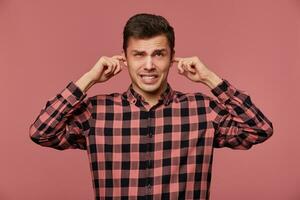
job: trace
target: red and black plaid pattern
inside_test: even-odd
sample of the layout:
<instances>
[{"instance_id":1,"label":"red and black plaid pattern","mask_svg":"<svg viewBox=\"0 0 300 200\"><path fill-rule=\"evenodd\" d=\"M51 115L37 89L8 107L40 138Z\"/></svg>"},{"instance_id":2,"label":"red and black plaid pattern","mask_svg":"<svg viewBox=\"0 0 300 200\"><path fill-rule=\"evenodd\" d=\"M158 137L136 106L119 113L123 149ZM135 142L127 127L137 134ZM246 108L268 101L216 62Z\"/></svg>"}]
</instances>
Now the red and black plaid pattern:
<instances>
[{"instance_id":1,"label":"red and black plaid pattern","mask_svg":"<svg viewBox=\"0 0 300 200\"><path fill-rule=\"evenodd\" d=\"M273 134L273 125L252 102L249 95L245 92L237 89L224 78L221 83L211 91L218 99L214 99L201 93L184 93L173 90L169 84L158 103L152 107L144 101L143 97L133 90L132 85L123 93L104 94L86 98L87 94L82 91L72 81L59 93L46 103L29 130L31 140L40 145L60 150L71 149L80 149L87 150L94 187L95 199L158 199L209 199L213 153L213 148L228 147L234 149L249 149L255 144L263 142Z\"/></svg>"}]
</instances>

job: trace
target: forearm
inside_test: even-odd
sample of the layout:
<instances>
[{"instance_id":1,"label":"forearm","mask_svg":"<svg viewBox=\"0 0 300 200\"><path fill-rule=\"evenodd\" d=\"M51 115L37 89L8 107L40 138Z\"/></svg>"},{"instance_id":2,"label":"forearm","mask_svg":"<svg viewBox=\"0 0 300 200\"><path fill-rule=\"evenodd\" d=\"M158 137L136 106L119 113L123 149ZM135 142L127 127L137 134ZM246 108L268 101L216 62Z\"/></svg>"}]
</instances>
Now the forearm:
<instances>
[{"instance_id":1,"label":"forearm","mask_svg":"<svg viewBox=\"0 0 300 200\"><path fill-rule=\"evenodd\" d=\"M90 87L94 85L94 81L90 78L89 72L86 73L75 82L75 83L81 90L82 91L85 93L87 92Z\"/></svg>"}]
</instances>

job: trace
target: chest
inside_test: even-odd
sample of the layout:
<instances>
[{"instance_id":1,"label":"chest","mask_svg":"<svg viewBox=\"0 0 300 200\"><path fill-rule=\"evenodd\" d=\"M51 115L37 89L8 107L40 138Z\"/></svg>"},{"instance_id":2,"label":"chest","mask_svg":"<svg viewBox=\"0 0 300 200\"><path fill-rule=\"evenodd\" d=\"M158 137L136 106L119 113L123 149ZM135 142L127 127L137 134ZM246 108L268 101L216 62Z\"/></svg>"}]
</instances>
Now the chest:
<instances>
[{"instance_id":1,"label":"chest","mask_svg":"<svg viewBox=\"0 0 300 200\"><path fill-rule=\"evenodd\" d=\"M93 126L94 128L91 132L88 139L88 145L95 145L97 153L101 153L106 154L106 159L116 159L116 157L131 160L141 160L147 153L150 154L160 153L162 155L174 155L187 156L193 152L200 151L204 154L206 149L212 147L213 135L213 131L211 123L206 112L206 108L191 104L187 105L162 107L151 110L133 108L133 107L112 106L103 108L98 108Z\"/></svg>"}]
</instances>

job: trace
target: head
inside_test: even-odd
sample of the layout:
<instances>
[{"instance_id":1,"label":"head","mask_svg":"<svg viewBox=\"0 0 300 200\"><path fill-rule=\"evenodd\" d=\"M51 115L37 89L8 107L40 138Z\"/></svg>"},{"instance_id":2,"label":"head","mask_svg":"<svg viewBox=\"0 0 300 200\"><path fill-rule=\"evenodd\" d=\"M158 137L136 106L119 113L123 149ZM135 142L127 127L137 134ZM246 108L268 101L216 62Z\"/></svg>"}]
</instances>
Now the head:
<instances>
[{"instance_id":1,"label":"head","mask_svg":"<svg viewBox=\"0 0 300 200\"><path fill-rule=\"evenodd\" d=\"M172 65L172 62L175 52L174 48L175 44L175 39L173 27L171 27L167 20L161 16L152 14L141 13L133 16L128 20L124 28L123 35L123 55L126 59L125 65L126 63L132 82L133 88L145 97L155 96L159 96L161 92L165 89L167 82L167 78L169 70Z\"/></svg>"}]
</instances>

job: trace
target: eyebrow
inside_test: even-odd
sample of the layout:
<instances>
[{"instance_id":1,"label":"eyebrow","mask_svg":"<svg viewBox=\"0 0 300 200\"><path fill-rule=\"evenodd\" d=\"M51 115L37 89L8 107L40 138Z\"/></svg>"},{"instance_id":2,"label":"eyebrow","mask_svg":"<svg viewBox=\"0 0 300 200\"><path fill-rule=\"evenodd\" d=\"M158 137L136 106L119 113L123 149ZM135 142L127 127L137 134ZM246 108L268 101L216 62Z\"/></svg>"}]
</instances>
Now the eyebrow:
<instances>
[{"instance_id":1,"label":"eyebrow","mask_svg":"<svg viewBox=\"0 0 300 200\"><path fill-rule=\"evenodd\" d=\"M158 49L154 50L153 54L154 53L159 52L167 52L167 49L163 48L162 49ZM131 52L136 53L145 53L145 51L136 50L132 50Z\"/></svg>"}]
</instances>

